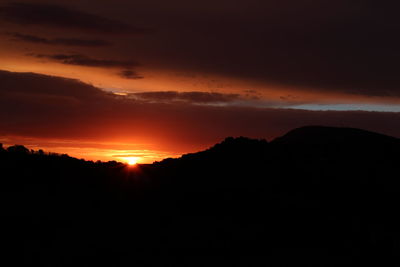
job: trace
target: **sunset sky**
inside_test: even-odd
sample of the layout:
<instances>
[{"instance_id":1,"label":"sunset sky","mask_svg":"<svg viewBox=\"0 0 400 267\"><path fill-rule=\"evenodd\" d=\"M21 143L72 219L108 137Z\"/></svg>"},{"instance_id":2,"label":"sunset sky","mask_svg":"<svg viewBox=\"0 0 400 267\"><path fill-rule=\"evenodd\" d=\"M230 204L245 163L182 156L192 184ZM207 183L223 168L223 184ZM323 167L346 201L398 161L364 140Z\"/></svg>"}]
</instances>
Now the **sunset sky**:
<instances>
[{"instance_id":1,"label":"sunset sky","mask_svg":"<svg viewBox=\"0 0 400 267\"><path fill-rule=\"evenodd\" d=\"M270 140L296 127L307 125L343 126L361 128L400 137L400 17L398 13L400 5L397 1L305 0L288 1L242 0L162 1L102 0L58 1L52 0L0 1L0 142L6 145L23 144L30 148L58 152L85 159L126 161L127 157L137 157L140 164L204 149L229 136L246 136Z\"/></svg>"}]
</instances>

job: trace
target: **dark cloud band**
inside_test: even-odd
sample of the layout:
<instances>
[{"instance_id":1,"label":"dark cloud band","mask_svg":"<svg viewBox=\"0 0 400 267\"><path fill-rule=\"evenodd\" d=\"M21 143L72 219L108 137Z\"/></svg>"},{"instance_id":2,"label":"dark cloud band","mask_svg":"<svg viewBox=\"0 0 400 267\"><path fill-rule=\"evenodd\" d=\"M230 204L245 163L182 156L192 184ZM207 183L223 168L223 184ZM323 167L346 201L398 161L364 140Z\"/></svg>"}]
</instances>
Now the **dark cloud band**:
<instances>
[{"instance_id":1,"label":"dark cloud band","mask_svg":"<svg viewBox=\"0 0 400 267\"><path fill-rule=\"evenodd\" d=\"M16 33L8 33L8 35L12 37L13 40L26 42L33 43L51 45L71 46L92 47L100 47L109 46L112 44L109 42L104 40L94 39L90 39L68 38L46 38L38 36L26 34Z\"/></svg>"},{"instance_id":2,"label":"dark cloud band","mask_svg":"<svg viewBox=\"0 0 400 267\"><path fill-rule=\"evenodd\" d=\"M91 14L63 6L47 4L27 3L9 3L0 7L0 18L6 21L26 26L37 25L52 28L58 28L78 30L82 31L99 33L116 34L145 34L153 32L152 30L133 26L116 20L105 18L101 16Z\"/></svg>"}]
</instances>

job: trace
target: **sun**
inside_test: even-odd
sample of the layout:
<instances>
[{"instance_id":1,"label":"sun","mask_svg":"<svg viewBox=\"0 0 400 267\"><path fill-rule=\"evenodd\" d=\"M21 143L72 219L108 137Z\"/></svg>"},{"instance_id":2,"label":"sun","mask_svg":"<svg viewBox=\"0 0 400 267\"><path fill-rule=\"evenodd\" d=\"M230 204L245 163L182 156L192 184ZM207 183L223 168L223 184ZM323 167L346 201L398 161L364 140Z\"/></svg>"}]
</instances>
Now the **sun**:
<instances>
[{"instance_id":1,"label":"sun","mask_svg":"<svg viewBox=\"0 0 400 267\"><path fill-rule=\"evenodd\" d=\"M125 159L128 164L132 166L132 165L136 165L139 159L138 157L126 157Z\"/></svg>"}]
</instances>

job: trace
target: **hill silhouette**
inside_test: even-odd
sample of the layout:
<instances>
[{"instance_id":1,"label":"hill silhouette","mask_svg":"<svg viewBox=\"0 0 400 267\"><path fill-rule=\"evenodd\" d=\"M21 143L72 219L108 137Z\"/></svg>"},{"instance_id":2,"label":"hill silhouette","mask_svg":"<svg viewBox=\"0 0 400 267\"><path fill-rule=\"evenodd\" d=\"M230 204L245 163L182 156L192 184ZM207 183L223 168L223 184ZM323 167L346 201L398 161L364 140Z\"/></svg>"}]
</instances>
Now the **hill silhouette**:
<instances>
[{"instance_id":1,"label":"hill silhouette","mask_svg":"<svg viewBox=\"0 0 400 267\"><path fill-rule=\"evenodd\" d=\"M359 129L351 128L312 126L307 126L298 128L291 131L281 137L276 138L272 143L290 145L318 145L316 144L329 145L344 144L352 146L356 144L360 144L364 145L370 143L370 145L379 144L394 144L398 142L397 138L392 137L377 133Z\"/></svg>"},{"instance_id":2,"label":"hill silhouette","mask_svg":"<svg viewBox=\"0 0 400 267\"><path fill-rule=\"evenodd\" d=\"M400 221L397 211L400 201L399 139L358 129L311 126L296 129L270 142L242 137L226 139L207 150L132 168L117 162L90 162L52 153L30 151L20 146L6 148L0 147L0 158L3 234L7 246L14 254L8 253L17 265L34 266L299 266L351 266L361 264L377 264L387 266L398 266L400 262L397 256L400 246Z\"/></svg>"}]
</instances>

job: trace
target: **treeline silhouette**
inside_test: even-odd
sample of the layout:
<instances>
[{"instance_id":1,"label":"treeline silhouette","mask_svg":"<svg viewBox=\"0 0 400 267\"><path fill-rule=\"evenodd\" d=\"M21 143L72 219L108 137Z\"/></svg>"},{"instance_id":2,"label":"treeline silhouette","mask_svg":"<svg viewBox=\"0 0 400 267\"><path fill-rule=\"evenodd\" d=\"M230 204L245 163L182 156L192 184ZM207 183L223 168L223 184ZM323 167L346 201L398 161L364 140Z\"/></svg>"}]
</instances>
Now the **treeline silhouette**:
<instances>
[{"instance_id":1,"label":"treeline silhouette","mask_svg":"<svg viewBox=\"0 0 400 267\"><path fill-rule=\"evenodd\" d=\"M177 159L168 159L151 164L132 167L116 162L95 162L80 160L64 155L29 150L22 146L0 147L0 186L2 202L3 241L8 249L6 254L17 266L351 266L365 264L396 266L400 265L400 219L398 215L400 203L400 139L357 129L310 126L294 130L270 142L242 137L228 139L204 151L185 155Z\"/></svg>"}]
</instances>

